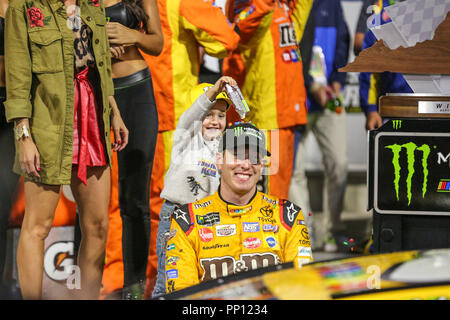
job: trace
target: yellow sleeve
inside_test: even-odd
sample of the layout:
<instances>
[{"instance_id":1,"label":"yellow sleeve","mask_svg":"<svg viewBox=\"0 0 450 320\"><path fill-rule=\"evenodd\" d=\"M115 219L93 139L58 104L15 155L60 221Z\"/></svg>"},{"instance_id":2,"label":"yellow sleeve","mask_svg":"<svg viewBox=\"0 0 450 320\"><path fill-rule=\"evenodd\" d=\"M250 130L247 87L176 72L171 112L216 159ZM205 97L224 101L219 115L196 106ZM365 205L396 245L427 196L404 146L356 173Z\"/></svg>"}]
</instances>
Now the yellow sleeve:
<instances>
[{"instance_id":1,"label":"yellow sleeve","mask_svg":"<svg viewBox=\"0 0 450 320\"><path fill-rule=\"evenodd\" d=\"M239 41L239 35L234 30L234 26L227 19L220 8L213 6L212 1L196 0L182 0L180 4L180 12L181 18L184 28L191 30L198 43L205 48L206 53L217 58L224 58L232 51L236 49Z\"/></svg>"},{"instance_id":2,"label":"yellow sleeve","mask_svg":"<svg viewBox=\"0 0 450 320\"><path fill-rule=\"evenodd\" d=\"M190 223L191 219L189 212L188 206L182 206L181 208L174 211L174 216L172 220L170 232L170 238L167 244L166 253L166 286L167 294L199 283L199 275L197 254L194 248L195 242L195 234L191 234L194 229L192 224Z\"/></svg>"},{"instance_id":3,"label":"yellow sleeve","mask_svg":"<svg viewBox=\"0 0 450 320\"><path fill-rule=\"evenodd\" d=\"M236 7L232 9L240 12L234 18L234 20L238 26L240 31L240 41L239 46L245 48L250 48L258 45L268 30L269 30L272 23L273 15L276 3L271 0L252 0L249 5L243 8Z\"/></svg>"}]
</instances>

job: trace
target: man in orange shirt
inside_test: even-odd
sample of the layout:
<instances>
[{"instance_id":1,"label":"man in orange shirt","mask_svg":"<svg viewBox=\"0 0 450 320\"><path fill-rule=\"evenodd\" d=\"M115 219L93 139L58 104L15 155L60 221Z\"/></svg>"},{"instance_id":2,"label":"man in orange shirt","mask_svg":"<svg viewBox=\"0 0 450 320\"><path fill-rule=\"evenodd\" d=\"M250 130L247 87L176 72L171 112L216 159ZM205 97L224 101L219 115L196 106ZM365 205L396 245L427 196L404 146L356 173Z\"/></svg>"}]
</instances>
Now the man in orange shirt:
<instances>
[{"instance_id":1,"label":"man in orange shirt","mask_svg":"<svg viewBox=\"0 0 450 320\"><path fill-rule=\"evenodd\" d=\"M229 57L224 60L223 74L235 78L251 110L246 120L251 122L261 129L270 130L269 135L272 156L271 166L274 170L267 176L263 177L264 192L269 193L281 198L288 198L289 184L291 178L294 158L294 127L306 124L306 93L304 84L302 64L298 44L302 37L304 28L312 6L313 0L249 0L245 1L235 1L230 4L229 15L230 21L234 21L239 27L241 40L238 48Z\"/></svg>"}]
</instances>

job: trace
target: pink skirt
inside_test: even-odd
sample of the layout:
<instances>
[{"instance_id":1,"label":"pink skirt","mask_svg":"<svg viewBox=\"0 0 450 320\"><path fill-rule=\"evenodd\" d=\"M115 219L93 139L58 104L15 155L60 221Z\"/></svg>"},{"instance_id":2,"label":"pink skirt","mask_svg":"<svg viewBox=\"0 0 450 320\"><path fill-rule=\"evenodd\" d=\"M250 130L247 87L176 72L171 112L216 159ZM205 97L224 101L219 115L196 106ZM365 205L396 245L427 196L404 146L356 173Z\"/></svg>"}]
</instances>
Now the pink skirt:
<instances>
[{"instance_id":1,"label":"pink skirt","mask_svg":"<svg viewBox=\"0 0 450 320\"><path fill-rule=\"evenodd\" d=\"M93 87L88 78L89 68L86 68L75 75L74 84L74 124L73 147L73 157L72 164L78 165L78 171L77 176L85 185L87 182L87 166L105 166L107 163L105 155L105 148L99 124L99 108L95 96Z\"/></svg>"}]
</instances>

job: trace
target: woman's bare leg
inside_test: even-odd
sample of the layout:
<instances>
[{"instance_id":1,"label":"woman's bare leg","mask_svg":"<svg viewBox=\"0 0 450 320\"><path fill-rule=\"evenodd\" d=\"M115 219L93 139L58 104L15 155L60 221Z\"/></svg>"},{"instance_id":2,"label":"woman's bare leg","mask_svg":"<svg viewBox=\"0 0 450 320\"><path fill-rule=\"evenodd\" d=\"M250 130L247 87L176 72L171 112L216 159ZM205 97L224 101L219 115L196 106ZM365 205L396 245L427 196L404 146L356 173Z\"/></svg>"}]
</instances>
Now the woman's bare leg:
<instances>
[{"instance_id":1,"label":"woman's bare leg","mask_svg":"<svg viewBox=\"0 0 450 320\"><path fill-rule=\"evenodd\" d=\"M73 170L71 188L78 207L80 221L81 235L81 239L78 257L78 265L80 269L81 277L81 289L79 298L84 299L98 299L100 290L104 263L106 242L108 229L108 209L110 198L110 167L88 167L87 176L87 185L84 185L77 177L77 170Z\"/></svg>"},{"instance_id":2,"label":"woman's bare leg","mask_svg":"<svg viewBox=\"0 0 450 320\"><path fill-rule=\"evenodd\" d=\"M41 184L25 180L24 184L25 206L25 213L20 235L17 252L17 258L18 276L23 299L41 299L42 291L44 248L44 241L47 237L52 225L54 215L60 196L60 186L48 185Z\"/></svg>"}]
</instances>

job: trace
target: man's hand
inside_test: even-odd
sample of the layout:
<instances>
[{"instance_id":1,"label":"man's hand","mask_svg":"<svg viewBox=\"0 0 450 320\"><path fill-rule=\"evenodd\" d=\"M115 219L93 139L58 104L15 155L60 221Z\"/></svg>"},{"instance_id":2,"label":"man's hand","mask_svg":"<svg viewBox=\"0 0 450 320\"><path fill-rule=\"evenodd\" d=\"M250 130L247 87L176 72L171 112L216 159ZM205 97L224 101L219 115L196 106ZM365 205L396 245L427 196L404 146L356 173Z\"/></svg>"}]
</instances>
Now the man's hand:
<instances>
[{"instance_id":1,"label":"man's hand","mask_svg":"<svg viewBox=\"0 0 450 320\"><path fill-rule=\"evenodd\" d=\"M382 119L380 115L377 111L371 111L373 112L369 112L366 116L366 130L373 130L378 128L381 127L382 123Z\"/></svg>"}]
</instances>

